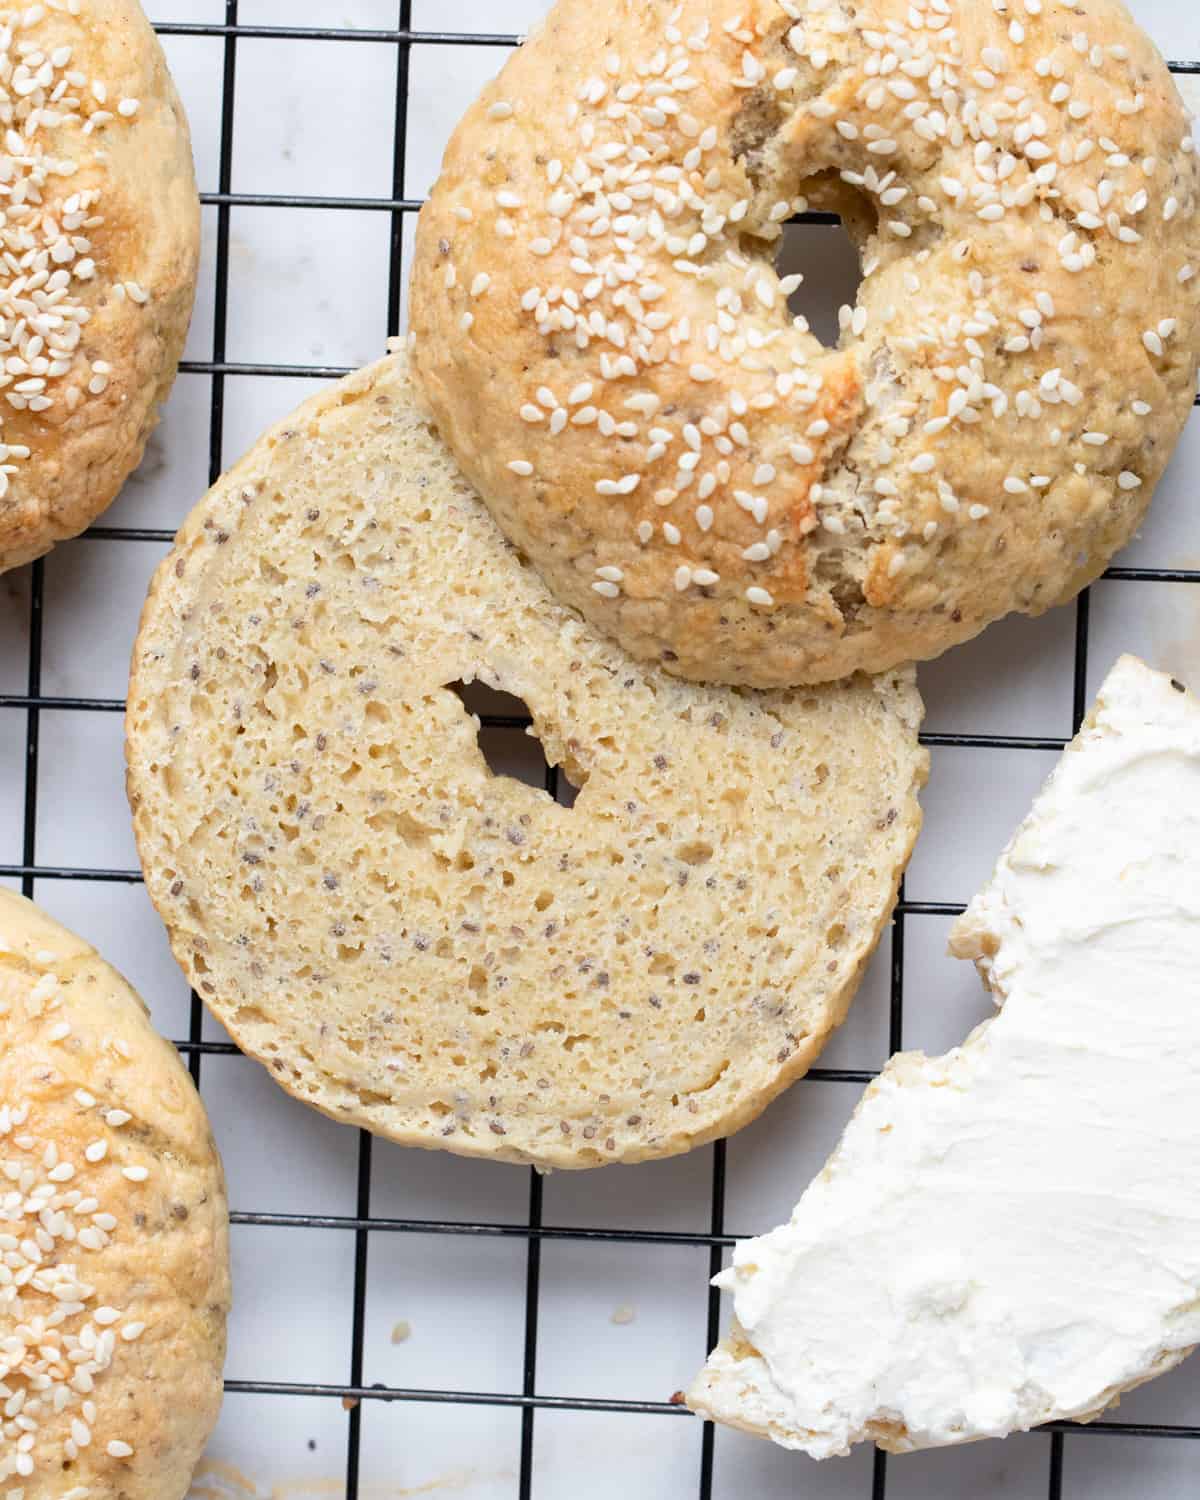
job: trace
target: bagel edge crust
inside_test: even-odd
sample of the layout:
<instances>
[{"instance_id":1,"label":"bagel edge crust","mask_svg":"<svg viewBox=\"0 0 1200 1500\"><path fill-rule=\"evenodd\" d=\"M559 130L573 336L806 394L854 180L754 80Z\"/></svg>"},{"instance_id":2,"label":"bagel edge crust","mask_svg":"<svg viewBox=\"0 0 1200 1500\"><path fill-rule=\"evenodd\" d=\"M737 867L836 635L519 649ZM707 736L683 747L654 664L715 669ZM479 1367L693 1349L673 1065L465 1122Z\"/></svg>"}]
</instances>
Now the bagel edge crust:
<instances>
[{"instance_id":1,"label":"bagel edge crust","mask_svg":"<svg viewBox=\"0 0 1200 1500\"><path fill-rule=\"evenodd\" d=\"M1200 324L1197 170L1188 117L1164 61L1117 0L993 7L991 0L810 0L560 1L457 127L418 229L411 301L414 369L443 437L509 537L531 556L554 592L635 654L686 678L768 687L829 680L935 656L1013 610L1036 614L1077 594L1135 532L1193 403ZM792 322L774 262L782 220L804 206L839 211L859 245L866 276L835 351Z\"/></svg>"},{"instance_id":2,"label":"bagel edge crust","mask_svg":"<svg viewBox=\"0 0 1200 1500\"><path fill-rule=\"evenodd\" d=\"M77 119L34 131L30 147L76 163L69 176L49 176L41 198L62 229L83 237L68 265L73 274L80 256L96 262L90 278L72 281L67 297L90 314L66 373L48 375L49 409L4 407L1 435L4 446L25 447L29 456L14 463L6 452L6 484L0 487L0 572L25 565L83 530L112 503L143 455L174 382L191 320L198 274L201 227L188 121L157 36L136 0L79 0L77 15L62 7L9 7L40 18L18 28L14 39L52 52L70 47L68 69L107 87L103 105L88 86L76 90L89 123L102 111L110 117L86 136ZM88 189L99 193L91 221L77 226L63 212L72 197ZM120 111L137 101L131 117Z\"/></svg>"},{"instance_id":3,"label":"bagel edge crust","mask_svg":"<svg viewBox=\"0 0 1200 1500\"><path fill-rule=\"evenodd\" d=\"M5 1370L5 1381L30 1422L32 1473L0 1479L4 1494L23 1493L27 1500L58 1500L82 1490L99 1500L182 1500L219 1416L231 1294L228 1210L223 1168L203 1103L175 1047L156 1032L143 999L92 945L14 891L0 890L0 1098L0 1150L7 1168L21 1167L38 1181L34 1199L48 1187L76 1200L13 1213L5 1229L27 1244L46 1219L55 1239L42 1243L38 1282L15 1280L5 1286L6 1341L58 1313L49 1340L28 1340L28 1363ZM93 1336L107 1328L115 1343L107 1358L88 1363L87 1326ZM65 1285L72 1272L84 1289L77 1302L39 1284L44 1276ZM67 1370L84 1374L67 1385L47 1344L60 1347ZM16 1457L16 1438L6 1435L5 1461ZM9 1259L14 1278L25 1268Z\"/></svg>"},{"instance_id":4,"label":"bagel edge crust","mask_svg":"<svg viewBox=\"0 0 1200 1500\"><path fill-rule=\"evenodd\" d=\"M672 1129L649 1137L633 1118L588 1134L588 1095L568 1055L565 1067L578 1096L569 1102L571 1133L513 1141L514 1129L496 1131L486 1106L453 1131L422 1107L414 1124L372 1081L361 1088L337 1078L317 1034L265 1016L271 977L231 976L221 949L238 945L218 930L220 891L196 877L187 864L203 818L185 832L173 825L188 793L171 772L172 746L205 729L187 706L190 683L204 680L201 652L188 649L210 569L218 579L223 559L235 550L239 525L273 484L284 484L289 504L312 503L305 481L280 480L298 444L346 443L346 424L361 420L385 448L392 449L387 486L430 497L436 487L450 492L446 508L469 541L469 555L482 551L488 563L513 568L513 589L541 634L606 678L627 677L678 704L685 719L695 709L740 711L738 691L679 683L627 658L549 596L531 569L504 541L419 411L404 355L392 355L313 396L266 434L193 510L152 580L134 648L126 722L127 787L147 890L166 927L174 955L193 986L246 1053L264 1064L282 1088L335 1120L364 1127L404 1145L551 1169L572 1169L668 1157L734 1132L755 1118L775 1096L806 1072L846 1012L893 908L902 874L922 822L917 796L927 777L928 755L917 743L922 706L911 667L867 683L860 678L819 692L855 696L871 722L861 726L848 712L829 759L846 744L845 769L864 761L880 770L879 822L859 818L855 825L864 840L866 896L849 891L833 915L847 919L837 963L821 951L820 979L807 972L786 979L818 1015L812 1032L750 1053L745 1087L719 1108L683 1109ZM583 782L594 746L581 745L531 701L536 727L549 759ZM342 896L290 887L276 912L282 923L312 902L322 917ZM553 978L528 1000L561 1032L574 1013L553 1001ZM754 696L754 713L794 709L802 694ZM719 997L706 972L701 990L687 990L689 1009ZM535 818L543 794L515 783L518 805L535 808ZM471 726L469 747L447 743L444 756L479 756ZM804 909L778 912L783 924L804 921ZM793 761L794 775L812 774L807 761ZM424 470L409 471L413 442ZM217 609L222 590L214 585L207 609ZM832 813L820 826L831 831L840 821ZM758 998L746 999L753 1028ZM360 434L351 451L364 452L368 440ZM404 515L419 508L395 499ZM641 1025L651 1028L655 1012L646 1011ZM785 1000L793 996L782 979L778 990ZM408 423L393 420L402 408L410 414ZM825 766L816 767L816 786L824 781ZM271 577L270 557L262 557L266 577ZM465 969L459 988L469 998Z\"/></svg>"}]
</instances>

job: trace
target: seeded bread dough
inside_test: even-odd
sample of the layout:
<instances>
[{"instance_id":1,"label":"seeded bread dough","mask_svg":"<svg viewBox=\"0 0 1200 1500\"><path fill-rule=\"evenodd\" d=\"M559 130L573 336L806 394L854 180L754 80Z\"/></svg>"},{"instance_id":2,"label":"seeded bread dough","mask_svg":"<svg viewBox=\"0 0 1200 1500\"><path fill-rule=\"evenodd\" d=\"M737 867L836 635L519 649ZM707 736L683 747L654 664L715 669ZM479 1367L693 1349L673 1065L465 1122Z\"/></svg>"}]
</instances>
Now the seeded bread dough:
<instances>
[{"instance_id":1,"label":"seeded bread dough","mask_svg":"<svg viewBox=\"0 0 1200 1500\"><path fill-rule=\"evenodd\" d=\"M157 39L135 0L50 0L42 5L0 5L0 118L9 138L0 153L0 354L0 571L26 563L83 529L109 505L140 458L175 376L190 318L196 284L200 223L187 122Z\"/></svg>"},{"instance_id":2,"label":"seeded bread dough","mask_svg":"<svg viewBox=\"0 0 1200 1500\"><path fill-rule=\"evenodd\" d=\"M287 1090L330 1114L412 1145L571 1169L674 1154L740 1127L809 1066L845 1010L889 912L916 833L926 758L916 739L921 711L911 669L811 692L763 696L684 684L632 661L551 597L532 567L510 548L417 408L404 360L395 356L330 388L265 437L195 510L154 579L136 647L127 721L130 799L144 872L180 963L214 1013ZM450 685L478 681L524 699L547 757L580 789L573 809L487 766L476 741L477 724Z\"/></svg>"},{"instance_id":3,"label":"seeded bread dough","mask_svg":"<svg viewBox=\"0 0 1200 1500\"><path fill-rule=\"evenodd\" d=\"M0 1167L6 1180L0 1190L0 1383L0 1494L31 1500L182 1500L220 1406L229 1288L227 1215L223 1175L203 1107L174 1049L153 1031L140 998L92 948L21 897L0 889Z\"/></svg>"},{"instance_id":4,"label":"seeded bread dough","mask_svg":"<svg viewBox=\"0 0 1200 1500\"><path fill-rule=\"evenodd\" d=\"M1073 596L1135 531L1193 403L1199 335L1197 172L1188 118L1163 60L1116 0L996 0L563 0L469 111L449 144L440 178L420 218L411 302L416 372L444 439L509 536L531 557L555 593L635 654L684 677L765 687L826 680L934 656L1013 609L1034 614ZM808 206L840 212L859 245L865 278L836 350L826 349L786 307L793 284L774 272L783 221Z\"/></svg>"}]
</instances>

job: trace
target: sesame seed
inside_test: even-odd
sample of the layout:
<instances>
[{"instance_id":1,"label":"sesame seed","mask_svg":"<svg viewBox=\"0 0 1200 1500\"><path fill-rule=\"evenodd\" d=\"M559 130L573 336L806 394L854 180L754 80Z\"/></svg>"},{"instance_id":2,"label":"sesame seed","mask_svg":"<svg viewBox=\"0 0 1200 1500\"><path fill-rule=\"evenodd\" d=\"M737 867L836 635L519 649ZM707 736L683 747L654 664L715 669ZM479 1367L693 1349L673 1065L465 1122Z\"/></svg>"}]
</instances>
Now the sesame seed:
<instances>
[{"instance_id":1,"label":"sesame seed","mask_svg":"<svg viewBox=\"0 0 1200 1500\"><path fill-rule=\"evenodd\" d=\"M132 1119L132 1115L122 1109L114 1109L107 1112L105 1116L106 1123L112 1128L120 1128L126 1124Z\"/></svg>"},{"instance_id":2,"label":"sesame seed","mask_svg":"<svg viewBox=\"0 0 1200 1500\"><path fill-rule=\"evenodd\" d=\"M703 568L693 569L692 580L696 585L703 587L711 586L717 583L720 575L711 569Z\"/></svg>"},{"instance_id":3,"label":"sesame seed","mask_svg":"<svg viewBox=\"0 0 1200 1500\"><path fill-rule=\"evenodd\" d=\"M594 582L591 586L593 591L604 597L612 599L618 597L621 591L618 585L614 583L605 581Z\"/></svg>"},{"instance_id":4,"label":"sesame seed","mask_svg":"<svg viewBox=\"0 0 1200 1500\"><path fill-rule=\"evenodd\" d=\"M487 293L491 283L491 276L485 272L480 272L473 279L470 289L470 295L475 299Z\"/></svg>"},{"instance_id":5,"label":"sesame seed","mask_svg":"<svg viewBox=\"0 0 1200 1500\"><path fill-rule=\"evenodd\" d=\"M1121 472L1118 477L1118 485L1121 490L1126 491L1132 491L1142 486L1142 480L1135 474L1127 470Z\"/></svg>"},{"instance_id":6,"label":"sesame seed","mask_svg":"<svg viewBox=\"0 0 1200 1500\"><path fill-rule=\"evenodd\" d=\"M607 581L615 583L619 583L623 581L624 577L623 571L618 567L613 565L605 565L596 568L595 572L598 577Z\"/></svg>"},{"instance_id":7,"label":"sesame seed","mask_svg":"<svg viewBox=\"0 0 1200 1500\"><path fill-rule=\"evenodd\" d=\"M822 400L822 366L793 332L808 334L808 322L782 308L803 277L775 275L768 255L750 251L738 228L754 208L756 235L776 241L784 221L807 206L802 197L729 200L714 153L728 155L727 133L687 112L685 93L703 84L690 73L689 49L706 51L709 22L679 22L685 6L672 0L654 53L634 60L603 51L574 84L564 109L575 143L493 193L498 208L509 213L526 204L545 230L529 242L529 254L556 257L553 286L524 288L519 306L559 354L579 360L556 366L576 382L564 401L538 399L519 408L523 421L548 423L550 436L593 425L604 441L631 440L637 471L594 481L602 497L628 495L663 463L672 477L650 493L662 509L686 496L699 533L711 532L720 493L765 528L780 460L758 413L809 410ZM1149 210L1156 182L1167 183L1166 163L1080 123L1102 113L1089 102L1090 89L1053 49L1037 59L1020 54L1044 0L994 0L1001 21L972 60L964 57L951 0L915 0L880 29L860 32L870 53L850 118L826 98L794 99L792 89L836 60L824 34L814 42L800 0L778 0L796 26L781 35L804 67L779 59L764 24L733 14L723 21L735 89L772 88L785 112L833 122L835 138L850 143L841 179L877 200L883 234L905 242L949 199L990 225L1009 217L1053 226L1052 199L1066 199L1065 168L1073 168L1069 199L1055 211L1075 220L1057 243L1058 265L1074 276L1096 267L1098 237L1131 247L1140 241L1131 221ZM925 256L900 253L899 281L914 304L911 328L895 326L904 309L891 302L874 313L902 353L933 365L946 395L938 414L905 408L880 420L874 473L865 480L884 526L932 540L940 522L901 515L901 492L887 472L929 476L945 515L957 514L961 504L937 474L937 450L905 452L905 441L1005 417L1039 421L1051 406L1082 408L1085 392L1059 369L1026 375L1019 357L1054 347L1055 297L1032 281L1020 308L1000 307L994 280L974 265L968 235L947 249L972 299L935 301L917 273ZM910 177L907 133L920 142L950 144L957 175L926 180ZM665 262L714 300L711 312L670 309L668 278L654 279ZM657 372L673 369L717 390L688 404L671 389L670 425L654 425L668 388ZM1056 428L1050 418L1046 446L1103 448L1111 436L1075 421ZM831 425L822 417L785 451L801 470L815 465ZM44 376L23 353L6 398L33 404L43 393L25 385ZM1083 67L1103 70L1118 53L1078 33L1072 41ZM616 398L636 420L623 421L594 403L599 385L627 380ZM1176 322L1165 318L1142 335L1146 351L1161 359ZM742 550L744 561L764 562L783 545L775 529ZM1011 475L999 481L1010 496L1049 486L1053 477ZM868 308L847 306L838 314L842 333L863 338ZM681 590L713 571L682 563L672 571ZM1190 201L1163 194L1163 220L1190 213ZM1117 112L1130 115L1146 107L1131 80ZM845 521L835 514L804 523L844 535ZM641 546L651 545L657 526L632 516ZM664 544L682 545L680 525L663 521ZM863 268L869 278L884 260L877 241ZM624 575L596 569L597 584L621 585ZM518 457L509 471L532 478L533 463ZM964 501L960 509L974 520L990 512ZM821 485L809 486L810 507L826 499ZM736 480L732 461L742 449L748 464ZM1028 71L1047 85L1025 91ZM994 350L1010 356L996 371ZM755 383L736 389L742 371ZM472 295L488 290L476 275Z\"/></svg>"},{"instance_id":8,"label":"sesame seed","mask_svg":"<svg viewBox=\"0 0 1200 1500\"><path fill-rule=\"evenodd\" d=\"M127 1166L122 1169L122 1175L128 1180L135 1183L145 1182L149 1176L149 1170L143 1166Z\"/></svg>"},{"instance_id":9,"label":"sesame seed","mask_svg":"<svg viewBox=\"0 0 1200 1500\"><path fill-rule=\"evenodd\" d=\"M773 596L764 588L757 586L751 586L745 590L745 597L750 604L768 607L773 606L774 602Z\"/></svg>"},{"instance_id":10,"label":"sesame seed","mask_svg":"<svg viewBox=\"0 0 1200 1500\"><path fill-rule=\"evenodd\" d=\"M488 112L490 117L497 120L510 118L513 114L513 106L509 101L501 100L491 105Z\"/></svg>"},{"instance_id":11,"label":"sesame seed","mask_svg":"<svg viewBox=\"0 0 1200 1500\"><path fill-rule=\"evenodd\" d=\"M108 1456L119 1459L133 1457L134 1449L126 1442L119 1440L112 1440L107 1444L106 1451Z\"/></svg>"},{"instance_id":12,"label":"sesame seed","mask_svg":"<svg viewBox=\"0 0 1200 1500\"><path fill-rule=\"evenodd\" d=\"M118 105L118 114L125 118L131 118L137 114L141 103L135 98L123 98Z\"/></svg>"},{"instance_id":13,"label":"sesame seed","mask_svg":"<svg viewBox=\"0 0 1200 1500\"><path fill-rule=\"evenodd\" d=\"M692 572L691 568L685 565L681 565L676 570L674 576L674 584L676 591L681 592L690 587L692 580Z\"/></svg>"}]
</instances>

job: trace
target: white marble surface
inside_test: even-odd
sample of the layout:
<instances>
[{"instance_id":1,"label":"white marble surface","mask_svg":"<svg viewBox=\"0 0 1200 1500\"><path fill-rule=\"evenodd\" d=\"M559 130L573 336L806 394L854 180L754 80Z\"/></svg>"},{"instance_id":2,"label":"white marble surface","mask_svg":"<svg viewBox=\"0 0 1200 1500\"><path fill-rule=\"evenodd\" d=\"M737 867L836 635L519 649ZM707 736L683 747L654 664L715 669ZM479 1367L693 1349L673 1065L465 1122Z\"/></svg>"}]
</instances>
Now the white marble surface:
<instances>
[{"instance_id":1,"label":"white marble surface","mask_svg":"<svg viewBox=\"0 0 1200 1500\"><path fill-rule=\"evenodd\" d=\"M241 192L364 197L392 195L396 47L378 43L242 40L238 43L233 188ZM544 1394L665 1399L689 1378L705 1353L707 1254L692 1248L553 1242L543 1252L538 1388ZM390 216L380 212L239 208L232 210L227 358L237 362L350 366L380 354L386 333ZM485 1391L519 1390L524 1320L523 1240L372 1234L363 1356L366 1382ZM334 1229L238 1227L233 1235L238 1287L228 1370L234 1380L339 1383L349 1380L355 1240ZM347 1216L355 1211L358 1138L284 1097L256 1065L241 1058L206 1058L201 1082L228 1165L234 1208ZM1071 724L1074 611L1009 623L921 672L932 730L1065 736ZM510 1408L366 1402L362 1420L362 1500L443 1493L468 1500L516 1500L521 1415ZM45 692L120 699L139 609L162 544L88 540L60 549L46 565ZM533 1473L536 1500L684 1500L697 1492L701 1424L684 1418L540 1411ZM343 1495L348 1418L338 1399L231 1394L194 1500L336 1500ZM908 883L913 899L962 902L973 892L1053 759L1042 752L935 750L925 832ZM43 715L36 857L48 865L130 867L136 863L123 796L119 715L48 712ZM756 1232L785 1214L838 1135L859 1087L812 1080L797 1087L729 1145L727 1227ZM709 1226L710 1150L677 1161L546 1181L546 1223L703 1232ZM141 887L43 880L36 897L103 948L141 989L168 1035L187 1035L189 997ZM384 1216L523 1223L528 1205L527 1173L376 1144L371 1186L373 1212ZM1089 646L1094 681L1124 648L1200 683L1200 587L1104 583L1093 592ZM106 518L110 525L174 528L204 489L209 469L209 377L183 374L145 464ZM890 1462L887 1494L894 1500L1031 1500L1045 1494L1050 1438L1039 1434ZM1200 1491L1200 1445L1071 1435L1064 1446L1066 1500L1171 1500ZM431 184L446 136L471 96L504 60L503 49L468 45L413 47L404 192L418 198ZM940 1050L961 1038L987 1008L972 973L944 957L946 919L914 916L905 925L904 1044ZM867 1500L872 1468L868 1453L822 1466L722 1431L716 1436L716 1500ZM1200 421L1194 421L1129 563L1197 567L1200 547L1194 498L1200 474ZM202 188L218 186L222 41L172 36L167 49L191 115ZM306 379L232 376L226 383L223 461L229 462L318 383ZM874 1069L887 1057L890 953L886 940L847 1023L822 1060L828 1067ZM244 24L394 26L397 0L240 0ZM520 32L544 10L544 0L413 0L414 25L442 31ZM25 713L0 711L0 846L8 863L21 860ZM813 230L788 252L805 264L818 328L854 279L839 235ZM1200 1422L1200 1360L1127 1399L1119 1416L1149 1422ZM1200 57L1200 7L1191 0L1141 0L1133 6L1172 57ZM0 617L12 647L0 663L0 692L23 692L26 679L27 577L0 579ZM215 210L206 208L206 276L188 349L193 360L212 357ZM158 21L221 21L221 0L149 0Z\"/></svg>"}]
</instances>

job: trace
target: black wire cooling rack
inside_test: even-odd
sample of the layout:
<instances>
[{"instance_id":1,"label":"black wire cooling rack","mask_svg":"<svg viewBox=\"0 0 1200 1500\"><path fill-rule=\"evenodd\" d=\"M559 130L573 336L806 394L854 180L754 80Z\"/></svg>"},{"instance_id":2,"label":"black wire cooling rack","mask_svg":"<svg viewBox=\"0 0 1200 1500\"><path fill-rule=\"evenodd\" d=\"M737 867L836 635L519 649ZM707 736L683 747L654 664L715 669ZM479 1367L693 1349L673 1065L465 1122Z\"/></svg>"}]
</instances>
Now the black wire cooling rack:
<instances>
[{"instance_id":1,"label":"black wire cooling rack","mask_svg":"<svg viewBox=\"0 0 1200 1500\"><path fill-rule=\"evenodd\" d=\"M352 1344L348 1377L344 1385L227 1380L230 1393L326 1398L348 1406L344 1500L359 1500L362 1402L399 1402L519 1408L522 1416L517 1500L534 1497L535 1414L544 1409L657 1415L666 1420L696 1420L679 1403L557 1396L539 1391L537 1383L539 1287L542 1243L559 1240L708 1247L712 1275L735 1238L725 1233L726 1143L718 1141L713 1150L709 1233L554 1227L543 1222L542 1178L530 1170L527 1223L515 1224L382 1218L371 1214L372 1137L359 1132L356 1211L352 1217L234 1211L232 1223L353 1233L355 1244ZM239 23L239 0L225 0L223 23L164 22L155 26L160 35L215 38L224 44L217 190L201 192L201 203L217 211L212 358L183 362L182 372L212 377L209 428L209 482L221 474L227 382L257 377L336 379L350 372L343 367L232 362L227 358L230 222L233 208L375 211L391 216L387 336L400 332L405 220L422 206L405 192L410 60L414 47L515 47L521 38L507 33L417 31L412 28L412 0L399 0L395 28L374 30L329 26L252 25ZM286 195L232 192L236 76L239 39L385 44L396 48L393 178L390 198ZM527 1242L522 1390L502 1393L363 1385L369 1239L372 1233L518 1238ZM0 878L19 879L24 895L32 896L36 880L141 883L140 870L109 868L73 868L38 864L36 847L40 716L43 711L121 713L122 700L44 695L42 688L42 645L46 593L42 561L31 567L27 693L0 695L0 708L27 714L22 863L0 866ZM1086 1425L1051 1423L1047 1500L1062 1497L1064 1434L1200 1440L1200 1426L1100 1421ZM903 1028L905 923L908 916L955 916L961 904L906 901L902 887L890 936L890 1052L900 1048ZM1063 738L926 733L923 744L940 747L1058 751ZM1084 592L1076 602L1072 724L1078 729L1087 704L1089 594ZM192 994L188 1037L176 1042L197 1082L205 1055L238 1055L232 1043L203 1040L203 1007ZM1105 580L1200 584L1200 570L1116 567L1104 573ZM169 530L99 525L84 532L84 539L168 543L174 538ZM714 1428L704 1425L695 1491L700 1500L713 1500ZM816 1067L805 1080L867 1084L875 1075L870 1071ZM519 715L483 714L483 728L521 733L530 721ZM870 1500L886 1500L888 1456L875 1452ZM720 1296L710 1288L707 1300L706 1348L719 1340ZM1200 75L1199 59L1170 62L1173 73ZM546 768L546 789L558 796L558 771ZM799 222L829 225L837 220L813 213ZM326 0L314 0L314 9L334 9Z\"/></svg>"}]
</instances>

